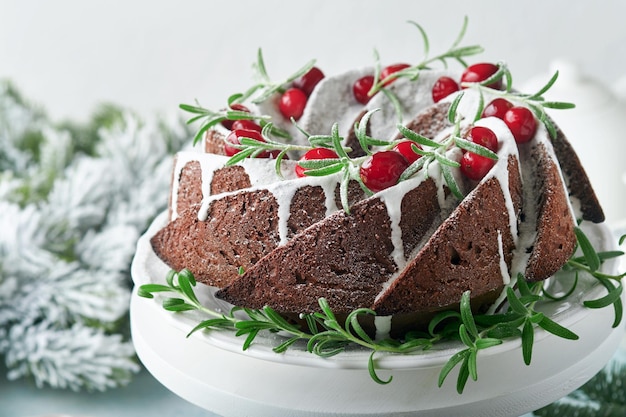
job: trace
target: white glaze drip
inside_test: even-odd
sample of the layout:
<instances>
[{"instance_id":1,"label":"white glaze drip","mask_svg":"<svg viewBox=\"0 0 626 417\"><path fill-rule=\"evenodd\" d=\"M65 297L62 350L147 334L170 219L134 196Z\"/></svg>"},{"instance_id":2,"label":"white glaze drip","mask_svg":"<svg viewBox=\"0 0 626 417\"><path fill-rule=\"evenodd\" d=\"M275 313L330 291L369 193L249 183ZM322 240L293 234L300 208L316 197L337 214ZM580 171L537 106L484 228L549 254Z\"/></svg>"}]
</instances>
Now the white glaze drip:
<instances>
[{"instance_id":1,"label":"white glaze drip","mask_svg":"<svg viewBox=\"0 0 626 417\"><path fill-rule=\"evenodd\" d=\"M392 326L392 316L374 316L375 334L375 340L382 340L388 338L390 334Z\"/></svg>"},{"instance_id":2,"label":"white glaze drip","mask_svg":"<svg viewBox=\"0 0 626 417\"><path fill-rule=\"evenodd\" d=\"M498 230L497 237L498 244L499 262L500 269L504 284L507 285L509 284L511 280L508 269L508 266L506 262L504 251L503 247L502 234L500 230Z\"/></svg>"}]
</instances>

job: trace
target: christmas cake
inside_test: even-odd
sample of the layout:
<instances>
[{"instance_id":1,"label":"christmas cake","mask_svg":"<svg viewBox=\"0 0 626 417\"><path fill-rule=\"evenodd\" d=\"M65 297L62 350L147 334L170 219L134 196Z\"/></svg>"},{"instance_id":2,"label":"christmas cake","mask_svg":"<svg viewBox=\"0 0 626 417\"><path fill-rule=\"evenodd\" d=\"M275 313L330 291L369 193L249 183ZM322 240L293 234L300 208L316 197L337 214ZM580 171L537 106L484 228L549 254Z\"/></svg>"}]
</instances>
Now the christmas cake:
<instances>
[{"instance_id":1,"label":"christmas cake","mask_svg":"<svg viewBox=\"0 0 626 417\"><path fill-rule=\"evenodd\" d=\"M456 307L463 293L470 290L476 310L492 306L520 274L528 281L544 280L559 270L572 254L577 243L574 231L577 221L603 222L604 216L582 166L563 133L546 115L540 95L522 95L510 87L508 70L502 65L480 63L458 70L436 70L405 64L355 70L327 78L318 68L309 65L297 76L256 100L247 103L245 94L236 97L225 111L209 113L203 133L203 151L177 154L172 180L169 223L150 240L155 253L173 269L189 268L200 282L219 288L216 295L234 305L260 309L267 305L288 316L317 311L319 297L326 298L335 313L344 314L361 307L374 309L379 327L419 323L436 312Z\"/></svg>"}]
</instances>

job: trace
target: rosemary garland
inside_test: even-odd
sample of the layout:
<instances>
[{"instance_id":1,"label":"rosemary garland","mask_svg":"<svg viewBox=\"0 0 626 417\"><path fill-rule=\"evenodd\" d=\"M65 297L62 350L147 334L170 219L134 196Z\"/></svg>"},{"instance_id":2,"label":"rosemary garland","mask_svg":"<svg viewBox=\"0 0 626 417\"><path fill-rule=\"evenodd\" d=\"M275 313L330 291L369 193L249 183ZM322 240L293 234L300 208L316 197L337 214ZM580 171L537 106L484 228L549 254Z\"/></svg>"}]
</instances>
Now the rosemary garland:
<instances>
[{"instance_id":1,"label":"rosemary garland","mask_svg":"<svg viewBox=\"0 0 626 417\"><path fill-rule=\"evenodd\" d=\"M564 300L574 292L578 282L578 274L582 272L596 279L607 290L605 295L597 299L583 301L586 308L596 309L613 306L615 315L614 328L621 323L623 312L621 295L623 290L621 280L626 274L610 275L599 270L603 262L624 255L621 251L596 252L581 228L575 228L581 255L572 256L564 266L564 270L572 271L576 278L570 290L558 298L548 292L544 281L527 283L522 275L518 276L516 289L506 288L507 307L497 314L474 314L470 307L470 292L464 292L461 298L459 311L451 310L438 313L424 331L410 331L400 339L373 340L360 325L359 318L365 315L377 315L372 309L362 308L352 311L343 322L339 322L326 299L319 298L320 312L300 315L306 323L306 328L290 323L272 308L254 309L234 307L226 314L206 307L199 301L195 293L196 281L190 270L170 271L167 275L165 284L142 284L137 291L139 297L154 298L157 293L169 293L161 300L164 310L177 313L193 310L198 311L208 317L189 331L188 337L197 331L230 330L238 337L244 337L242 348L245 352L261 332L268 332L286 334L284 341L272 349L278 354L284 352L298 342L303 342L307 352L327 359L344 351L349 346L358 346L369 351L368 368L370 377L379 384L389 384L393 378L383 379L379 376L376 364L377 354L409 354L430 349L436 344L445 341L458 341L463 346L450 357L440 372L438 383L440 388L452 370L460 366L455 389L461 395L470 377L474 381L478 380L477 358L478 352L500 344L507 340L520 338L522 342L522 359L526 365L531 364L535 332L540 328L556 336L570 340L578 339L577 335L548 317L540 309L541 304ZM236 316L237 312L244 312L247 318ZM620 246L626 239L625 234L619 239Z\"/></svg>"}]
</instances>

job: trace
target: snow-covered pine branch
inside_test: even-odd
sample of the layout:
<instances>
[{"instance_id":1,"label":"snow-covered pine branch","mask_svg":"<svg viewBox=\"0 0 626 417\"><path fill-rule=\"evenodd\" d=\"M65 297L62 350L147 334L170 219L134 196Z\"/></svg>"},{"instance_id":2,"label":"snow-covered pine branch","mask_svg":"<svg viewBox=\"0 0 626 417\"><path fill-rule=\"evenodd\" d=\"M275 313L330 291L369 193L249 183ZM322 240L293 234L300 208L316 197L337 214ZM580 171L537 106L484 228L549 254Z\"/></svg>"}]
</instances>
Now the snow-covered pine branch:
<instances>
[{"instance_id":1,"label":"snow-covered pine branch","mask_svg":"<svg viewBox=\"0 0 626 417\"><path fill-rule=\"evenodd\" d=\"M89 124L53 125L40 110L25 102L9 84L0 82L0 355L7 365L9 378L33 377L38 386L48 385L59 388L102 390L127 383L139 368L127 332L127 316L130 293L129 269L137 239L157 214L165 208L171 167L171 154L180 149L190 136L182 122L142 121L134 113L108 106L95 115Z\"/></svg>"}]
</instances>

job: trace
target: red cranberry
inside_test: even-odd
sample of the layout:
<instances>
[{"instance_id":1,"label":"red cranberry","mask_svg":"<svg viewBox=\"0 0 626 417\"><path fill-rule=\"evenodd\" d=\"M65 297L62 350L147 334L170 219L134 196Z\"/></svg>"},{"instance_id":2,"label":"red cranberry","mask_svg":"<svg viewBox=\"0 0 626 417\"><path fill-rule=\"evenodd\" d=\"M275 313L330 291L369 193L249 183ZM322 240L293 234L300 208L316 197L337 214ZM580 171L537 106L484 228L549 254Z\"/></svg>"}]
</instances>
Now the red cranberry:
<instances>
[{"instance_id":1,"label":"red cranberry","mask_svg":"<svg viewBox=\"0 0 626 417\"><path fill-rule=\"evenodd\" d=\"M240 111L249 113L250 112L248 108L247 107L243 105L238 103L235 103L230 106L230 110L236 111ZM221 123L224 127L230 130L233 130L233 126L234 120L224 119Z\"/></svg>"},{"instance_id":2,"label":"red cranberry","mask_svg":"<svg viewBox=\"0 0 626 417\"><path fill-rule=\"evenodd\" d=\"M505 113L503 120L514 136L516 143L520 144L528 142L533 138L537 129L537 122L532 112L528 108L522 107L513 107Z\"/></svg>"},{"instance_id":3,"label":"red cranberry","mask_svg":"<svg viewBox=\"0 0 626 417\"><path fill-rule=\"evenodd\" d=\"M503 98L496 98L489 103L484 109L481 116L484 118L487 117L496 117L503 120L504 119L504 115L509 109L513 107L513 104L507 100Z\"/></svg>"},{"instance_id":4,"label":"red cranberry","mask_svg":"<svg viewBox=\"0 0 626 417\"><path fill-rule=\"evenodd\" d=\"M393 151L381 151L369 156L362 164L360 168L360 175L361 179L367 188L374 192L377 192L397 184L401 174L405 171L409 164L405 157L397 152Z\"/></svg>"},{"instance_id":5,"label":"red cranberry","mask_svg":"<svg viewBox=\"0 0 626 417\"><path fill-rule=\"evenodd\" d=\"M240 138L243 137L250 138L261 142L265 142L265 140L262 136L260 132L255 130L250 130L238 129L232 131L227 137L224 146L224 151L227 156L233 156L241 150L234 146L230 146L230 144L237 145L241 144ZM266 151L259 155L259 157L267 157L262 155L267 153L268 155L270 154Z\"/></svg>"},{"instance_id":6,"label":"red cranberry","mask_svg":"<svg viewBox=\"0 0 626 417\"><path fill-rule=\"evenodd\" d=\"M461 82L481 82L487 79L496 73L499 69L497 65L490 63L477 63L466 68L461 77ZM491 88L501 90L503 87L502 82L503 81L499 80L486 86Z\"/></svg>"},{"instance_id":7,"label":"red cranberry","mask_svg":"<svg viewBox=\"0 0 626 417\"><path fill-rule=\"evenodd\" d=\"M387 79L391 75L406 68L410 67L410 65L405 63L398 63L400 64L395 64L387 66L381 71L380 76L380 80L383 81ZM382 86L387 86L393 82L398 77L394 77L384 82Z\"/></svg>"},{"instance_id":8,"label":"red cranberry","mask_svg":"<svg viewBox=\"0 0 626 417\"><path fill-rule=\"evenodd\" d=\"M360 103L364 105L368 103L371 98L368 94L372 87L375 80L373 75L368 75L358 79L353 85L353 94L356 100Z\"/></svg>"},{"instance_id":9,"label":"red cranberry","mask_svg":"<svg viewBox=\"0 0 626 417\"><path fill-rule=\"evenodd\" d=\"M232 130L253 130L261 132L262 129L260 125L255 122L251 120L245 119L240 119L242 120L237 120L233 121L232 126Z\"/></svg>"},{"instance_id":10,"label":"red cranberry","mask_svg":"<svg viewBox=\"0 0 626 417\"><path fill-rule=\"evenodd\" d=\"M303 91L307 97L311 94L316 85L324 78L324 73L317 67L312 67L309 71L297 79L293 83L293 87L297 88Z\"/></svg>"},{"instance_id":11,"label":"red cranberry","mask_svg":"<svg viewBox=\"0 0 626 417\"><path fill-rule=\"evenodd\" d=\"M433 86L432 91L432 97L435 104L451 94L459 90L460 88L456 81L451 78L446 76L442 76L437 80Z\"/></svg>"},{"instance_id":12,"label":"red cranberry","mask_svg":"<svg viewBox=\"0 0 626 417\"><path fill-rule=\"evenodd\" d=\"M479 181L485 176L494 165L495 161L489 158L471 152L467 152L462 155L460 170L468 179Z\"/></svg>"},{"instance_id":13,"label":"red cranberry","mask_svg":"<svg viewBox=\"0 0 626 417\"><path fill-rule=\"evenodd\" d=\"M325 159L339 158L335 151L327 148L313 148L305 153L300 159L300 161L316 160ZM300 166L301 165L296 165L295 172L298 177L304 177L306 169Z\"/></svg>"},{"instance_id":14,"label":"red cranberry","mask_svg":"<svg viewBox=\"0 0 626 417\"><path fill-rule=\"evenodd\" d=\"M485 127L479 126L473 126L469 131L467 135L467 139L490 150L494 152L498 152L498 139L495 133L490 129Z\"/></svg>"},{"instance_id":15,"label":"red cranberry","mask_svg":"<svg viewBox=\"0 0 626 417\"><path fill-rule=\"evenodd\" d=\"M293 117L296 121L302 116L307 102L307 97L303 91L297 88L290 88L282 94L279 103L279 109L283 116L288 119Z\"/></svg>"},{"instance_id":16,"label":"red cranberry","mask_svg":"<svg viewBox=\"0 0 626 417\"><path fill-rule=\"evenodd\" d=\"M403 141L399 142L394 146L392 150L399 153L405 157L410 165L422 156L414 151L413 148L414 145L421 150L421 146L415 142L408 140Z\"/></svg>"}]
</instances>

